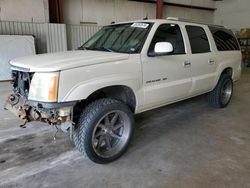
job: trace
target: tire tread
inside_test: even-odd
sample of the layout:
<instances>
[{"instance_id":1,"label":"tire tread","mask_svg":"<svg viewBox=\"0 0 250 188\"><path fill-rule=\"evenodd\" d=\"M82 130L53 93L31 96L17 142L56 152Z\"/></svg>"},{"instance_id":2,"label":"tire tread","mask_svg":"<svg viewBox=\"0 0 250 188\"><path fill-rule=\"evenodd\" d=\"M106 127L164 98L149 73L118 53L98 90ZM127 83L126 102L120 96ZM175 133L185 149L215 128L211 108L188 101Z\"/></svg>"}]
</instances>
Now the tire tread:
<instances>
[{"instance_id":1,"label":"tire tread","mask_svg":"<svg viewBox=\"0 0 250 188\"><path fill-rule=\"evenodd\" d=\"M77 149L83 154L85 158L88 158L93 161L100 164L108 163L113 161L113 159L104 161L99 159L94 156L90 148L92 144L88 139L89 133L93 127L91 122L94 121L100 110L106 106L111 105L121 105L129 110L131 112L130 116L132 113L128 107L124 104L122 102L112 99L106 98L105 98L94 101L85 107L85 108L81 114L78 123L74 129L73 132L73 140ZM115 158L118 158L123 152L117 157Z\"/></svg>"},{"instance_id":2,"label":"tire tread","mask_svg":"<svg viewBox=\"0 0 250 188\"><path fill-rule=\"evenodd\" d=\"M225 105L224 105L221 103L220 94L221 87L223 83L226 79L230 79L232 82L232 79L230 75L228 74L222 74L215 88L209 93L208 97L208 101L210 105L211 106L215 108L223 108L227 106L230 101Z\"/></svg>"}]
</instances>

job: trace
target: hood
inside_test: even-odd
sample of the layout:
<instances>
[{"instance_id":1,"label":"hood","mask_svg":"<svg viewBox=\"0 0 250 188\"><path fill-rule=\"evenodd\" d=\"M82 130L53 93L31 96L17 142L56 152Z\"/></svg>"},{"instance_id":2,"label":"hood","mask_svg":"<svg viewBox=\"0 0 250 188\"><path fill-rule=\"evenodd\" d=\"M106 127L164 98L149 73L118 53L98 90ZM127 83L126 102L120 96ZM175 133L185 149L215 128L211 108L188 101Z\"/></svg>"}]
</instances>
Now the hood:
<instances>
[{"instance_id":1,"label":"hood","mask_svg":"<svg viewBox=\"0 0 250 188\"><path fill-rule=\"evenodd\" d=\"M46 54L37 55L19 58L15 59L10 62L10 64L18 69L30 71L28 72L48 72L59 71L79 67L92 65L101 63L105 63L125 60L129 58L129 54L117 53L109 52L93 51L83 50L80 50L76 51L69 51L56 53Z\"/></svg>"}]
</instances>

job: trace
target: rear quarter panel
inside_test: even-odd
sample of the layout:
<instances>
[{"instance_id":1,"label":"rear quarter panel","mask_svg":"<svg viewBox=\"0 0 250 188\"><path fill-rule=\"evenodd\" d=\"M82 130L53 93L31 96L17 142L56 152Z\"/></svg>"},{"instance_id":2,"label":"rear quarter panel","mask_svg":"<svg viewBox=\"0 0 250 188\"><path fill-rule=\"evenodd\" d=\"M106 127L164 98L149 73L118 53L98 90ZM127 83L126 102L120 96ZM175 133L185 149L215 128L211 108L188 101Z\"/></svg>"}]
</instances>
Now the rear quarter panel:
<instances>
[{"instance_id":1,"label":"rear quarter panel","mask_svg":"<svg viewBox=\"0 0 250 188\"><path fill-rule=\"evenodd\" d=\"M215 87L220 77L222 72L227 68L232 68L233 72L232 78L234 82L235 81L239 80L241 75L241 64L242 58L241 51L225 51L221 52L216 52L215 55L216 62L218 62L218 66L216 72L216 76L214 82Z\"/></svg>"}]
</instances>

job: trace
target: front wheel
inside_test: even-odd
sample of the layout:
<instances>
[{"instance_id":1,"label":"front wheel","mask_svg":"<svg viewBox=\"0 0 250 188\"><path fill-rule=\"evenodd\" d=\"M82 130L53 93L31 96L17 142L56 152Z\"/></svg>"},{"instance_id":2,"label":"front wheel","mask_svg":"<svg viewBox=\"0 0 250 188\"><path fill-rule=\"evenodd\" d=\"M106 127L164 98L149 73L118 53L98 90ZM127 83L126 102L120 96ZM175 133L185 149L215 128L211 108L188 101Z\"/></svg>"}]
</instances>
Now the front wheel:
<instances>
[{"instance_id":1,"label":"front wheel","mask_svg":"<svg viewBox=\"0 0 250 188\"><path fill-rule=\"evenodd\" d=\"M127 149L132 136L134 124L133 114L129 108L126 105L119 101L111 99L101 99L96 101L95 101L87 106L82 113L78 123L73 131L73 138L76 148L94 162L102 164L108 163L113 161L119 158Z\"/></svg>"},{"instance_id":2,"label":"front wheel","mask_svg":"<svg viewBox=\"0 0 250 188\"><path fill-rule=\"evenodd\" d=\"M217 85L214 89L214 90L209 93L209 103L212 107L219 108L223 108L227 106L230 102L233 92L233 82L231 76L227 74L222 74L219 80Z\"/></svg>"}]
</instances>

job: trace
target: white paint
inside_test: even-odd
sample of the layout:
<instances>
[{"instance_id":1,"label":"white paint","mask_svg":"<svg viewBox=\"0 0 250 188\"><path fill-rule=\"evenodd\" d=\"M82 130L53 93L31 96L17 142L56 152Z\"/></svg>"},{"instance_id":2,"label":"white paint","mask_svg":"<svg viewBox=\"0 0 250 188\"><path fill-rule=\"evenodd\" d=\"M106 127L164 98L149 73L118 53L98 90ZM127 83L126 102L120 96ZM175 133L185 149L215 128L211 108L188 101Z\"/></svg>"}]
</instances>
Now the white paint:
<instances>
[{"instance_id":1,"label":"white paint","mask_svg":"<svg viewBox=\"0 0 250 188\"><path fill-rule=\"evenodd\" d=\"M47 54L21 58L11 61L12 65L22 68L30 68L30 72L36 72L32 80L30 91L35 84L41 85L42 81L35 76L44 72L43 78L49 75L48 72L60 71L60 76L57 102L62 102L79 101L85 99L95 92L102 88L119 85L126 86L134 92L136 100L136 108L135 113L138 113L189 98L211 91L216 85L220 77L222 72L225 68L232 67L233 71L233 80L237 82L241 73L241 51L218 51L211 33L207 25L176 21L166 20L142 20L138 22L150 22L154 23L150 31L140 54L132 54L105 52L86 50L64 52L53 54ZM159 26L163 24L179 24L186 49L186 54L178 55L168 55L152 57L148 56L148 50L154 35ZM188 36L186 29L186 25L192 25L202 27L206 32L210 44L211 52L196 54L192 54ZM36 97L31 100L40 101L42 100ZM188 67L185 62L190 62ZM212 59L214 63L209 63ZM34 91L39 91L34 87Z\"/></svg>"},{"instance_id":2,"label":"white paint","mask_svg":"<svg viewBox=\"0 0 250 188\"><path fill-rule=\"evenodd\" d=\"M0 21L10 21L31 22L47 22L49 21L49 17L48 0L0 0Z\"/></svg>"},{"instance_id":3,"label":"white paint","mask_svg":"<svg viewBox=\"0 0 250 188\"><path fill-rule=\"evenodd\" d=\"M156 4L138 2L134 2L126 0L105 0L101 1L97 0L65 0L64 9L65 23L78 24L81 22L94 22L100 25L105 25L110 23L113 21L117 22L121 21L138 20L146 17L146 16L150 19L154 19L156 14ZM197 21L213 23L213 12L209 11L178 7L174 6L165 6L164 11L164 17L171 16L180 17ZM212 1L208 0L172 0L167 2L186 4L186 5L190 5L206 7L214 8L216 4Z\"/></svg>"},{"instance_id":4,"label":"white paint","mask_svg":"<svg viewBox=\"0 0 250 188\"><path fill-rule=\"evenodd\" d=\"M240 28L249 28L250 26L250 19L249 21L250 15L250 1L248 0L227 0L225 1L217 2L216 5L217 10L215 12L215 20L214 20L216 24L224 25L234 30L240 30Z\"/></svg>"}]
</instances>

